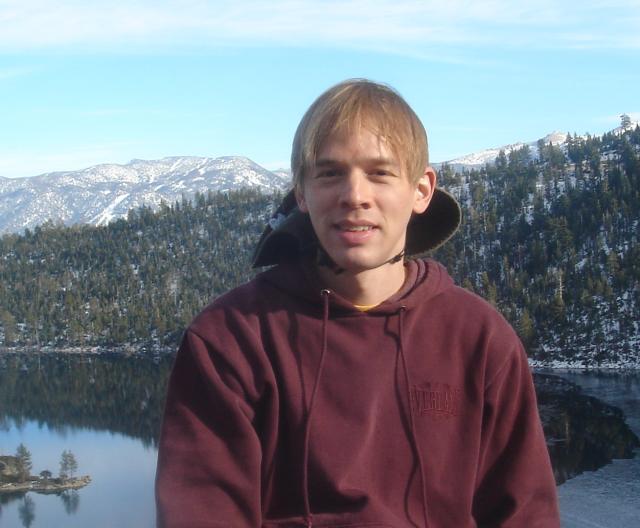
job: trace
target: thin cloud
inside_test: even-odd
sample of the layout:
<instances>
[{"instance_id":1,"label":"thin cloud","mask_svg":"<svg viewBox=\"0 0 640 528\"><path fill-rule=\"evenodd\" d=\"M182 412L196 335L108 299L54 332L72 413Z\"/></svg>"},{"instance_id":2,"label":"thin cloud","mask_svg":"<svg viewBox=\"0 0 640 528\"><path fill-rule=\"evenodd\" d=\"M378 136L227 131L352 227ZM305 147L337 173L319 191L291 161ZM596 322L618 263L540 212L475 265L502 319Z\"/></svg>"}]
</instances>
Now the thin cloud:
<instances>
[{"instance_id":1,"label":"thin cloud","mask_svg":"<svg viewBox=\"0 0 640 528\"><path fill-rule=\"evenodd\" d=\"M477 46L510 45L517 47L640 49L640 39L637 34L640 4L637 0L611 1L558 2L547 0L514 2L505 0L450 0L446 2L375 0L316 1L288 0L277 2L260 0L207 2L203 0L134 0L110 2L108 8L99 2L63 0L54 3L46 0L0 0L0 52L39 50L107 51L111 52L198 49L226 46L280 45L291 46L326 46L429 54L429 48L447 48L472 44Z\"/></svg>"},{"instance_id":2,"label":"thin cloud","mask_svg":"<svg viewBox=\"0 0 640 528\"><path fill-rule=\"evenodd\" d=\"M141 117L179 118L197 118L200 114L193 112L180 111L170 108L143 108L137 107L135 108L98 108L82 110L77 110L77 115L81 117L96 118L107 118L124 116ZM42 113L55 113L61 111L56 108L46 107L48 108L39 108L38 111ZM76 111L63 110L68 114ZM209 114L210 117L216 115L214 114ZM219 116L224 115L220 113Z\"/></svg>"},{"instance_id":3,"label":"thin cloud","mask_svg":"<svg viewBox=\"0 0 640 528\"><path fill-rule=\"evenodd\" d=\"M26 76L33 74L36 71L32 68L7 68L5 69L0 69L0 81L3 80L9 79Z\"/></svg>"},{"instance_id":4,"label":"thin cloud","mask_svg":"<svg viewBox=\"0 0 640 528\"><path fill-rule=\"evenodd\" d=\"M79 115L86 117L94 117L98 118L103 117L110 117L121 116L126 115L131 113L131 110L122 108L106 108L102 109L88 110L79 112Z\"/></svg>"},{"instance_id":5,"label":"thin cloud","mask_svg":"<svg viewBox=\"0 0 640 528\"><path fill-rule=\"evenodd\" d=\"M116 160L126 163L129 159L122 159L122 150L135 150L140 146L133 142L115 142L96 145L89 145L74 149L67 149L62 151L46 152L39 152L29 149L21 151L12 150L4 152L0 151L0 176L14 178L29 177L55 171L77 170L101 163L112 163Z\"/></svg>"}]
</instances>

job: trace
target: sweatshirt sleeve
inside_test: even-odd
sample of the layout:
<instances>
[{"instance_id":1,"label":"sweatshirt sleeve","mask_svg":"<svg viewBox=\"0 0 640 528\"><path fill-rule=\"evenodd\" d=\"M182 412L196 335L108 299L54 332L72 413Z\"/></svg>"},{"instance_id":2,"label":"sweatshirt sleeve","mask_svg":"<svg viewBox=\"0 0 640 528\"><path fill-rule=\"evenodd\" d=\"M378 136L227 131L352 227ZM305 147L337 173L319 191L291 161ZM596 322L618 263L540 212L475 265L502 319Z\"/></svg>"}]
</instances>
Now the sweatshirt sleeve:
<instances>
[{"instance_id":1,"label":"sweatshirt sleeve","mask_svg":"<svg viewBox=\"0 0 640 528\"><path fill-rule=\"evenodd\" d=\"M245 527L259 527L261 523L260 486L261 464L261 445L253 423L253 409L248 402L241 372L219 354L197 334L187 331L177 354L170 379L159 446L156 483L157 526L162 528Z\"/></svg>"},{"instance_id":2,"label":"sweatshirt sleeve","mask_svg":"<svg viewBox=\"0 0 640 528\"><path fill-rule=\"evenodd\" d=\"M507 359L487 383L485 390L485 401L483 413L481 448L473 510L479 527L542 528L559 528L560 524L556 488L542 427L538 413L534 386L524 350L519 342Z\"/></svg>"}]
</instances>

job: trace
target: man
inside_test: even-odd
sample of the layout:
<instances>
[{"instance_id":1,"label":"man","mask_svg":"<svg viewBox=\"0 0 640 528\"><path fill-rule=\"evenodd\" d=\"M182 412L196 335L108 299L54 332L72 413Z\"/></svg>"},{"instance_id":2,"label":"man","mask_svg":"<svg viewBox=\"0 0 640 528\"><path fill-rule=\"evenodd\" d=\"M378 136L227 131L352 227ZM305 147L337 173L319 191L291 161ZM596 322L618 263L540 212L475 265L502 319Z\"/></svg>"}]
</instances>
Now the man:
<instances>
[{"instance_id":1,"label":"man","mask_svg":"<svg viewBox=\"0 0 640 528\"><path fill-rule=\"evenodd\" d=\"M312 104L297 129L292 152L293 192L287 196L263 233L255 254L255 266L277 264L244 285L220 297L197 316L185 334L171 377L159 452L157 480L158 524L169 527L291 527L295 526L468 528L475 527L559 527L555 488L525 353L513 330L493 308L473 294L455 286L442 266L431 260L408 258L438 246L453 234L460 221L460 210L454 198L436 187L436 174L428 163L426 132L409 105L389 87L364 80L351 80L329 89Z\"/></svg>"}]
</instances>

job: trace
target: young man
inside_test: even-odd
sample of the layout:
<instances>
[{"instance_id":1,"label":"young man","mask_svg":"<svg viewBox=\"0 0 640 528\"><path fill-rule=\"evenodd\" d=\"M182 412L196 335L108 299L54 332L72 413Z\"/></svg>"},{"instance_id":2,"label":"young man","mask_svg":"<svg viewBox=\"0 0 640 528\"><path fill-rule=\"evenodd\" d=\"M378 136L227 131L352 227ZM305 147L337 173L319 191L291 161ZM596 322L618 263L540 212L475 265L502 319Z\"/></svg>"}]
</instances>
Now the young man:
<instances>
[{"instance_id":1,"label":"young man","mask_svg":"<svg viewBox=\"0 0 640 528\"><path fill-rule=\"evenodd\" d=\"M195 319L185 334L171 377L159 450L157 481L158 524L167 527L292 527L296 526L469 528L474 527L554 528L559 526L555 486L537 410L534 390L524 351L510 325L482 299L454 285L442 266L433 261L410 257L434 248L452 235L461 220L457 201L436 186L436 175L428 163L426 134L416 114L391 88L360 79L338 84L320 96L304 115L294 138L292 161L294 187L266 228L256 250L255 265L277 265L216 300Z\"/></svg>"}]
</instances>

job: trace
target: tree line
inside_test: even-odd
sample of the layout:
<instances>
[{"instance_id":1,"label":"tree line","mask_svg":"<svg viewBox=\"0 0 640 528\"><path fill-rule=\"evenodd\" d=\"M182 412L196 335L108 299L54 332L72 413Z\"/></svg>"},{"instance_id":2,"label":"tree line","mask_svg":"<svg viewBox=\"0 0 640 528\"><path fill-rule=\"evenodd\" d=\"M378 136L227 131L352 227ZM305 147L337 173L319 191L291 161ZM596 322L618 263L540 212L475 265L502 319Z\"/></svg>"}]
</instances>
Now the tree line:
<instances>
[{"instance_id":1,"label":"tree line","mask_svg":"<svg viewBox=\"0 0 640 528\"><path fill-rule=\"evenodd\" d=\"M440 171L440 183L457 196L463 206L463 226L454 239L435 253L461 285L480 294L496 305L518 330L531 355L538 358L584 359L591 362L624 361L637 354L640 295L640 251L638 240L640 209L640 128L596 136L568 135L566 149L539 141L536 156L526 147L499 155L495 163L476 170L455 171L445 164ZM156 211L146 207L130 211L128 217L98 228L86 225L67 227L48 223L19 235L6 235L0 238L0 346L13 347L117 346L124 345L174 348L185 326L212 298L252 277L250 257L258 237L281 195L245 190L210 194L163 205Z\"/></svg>"}]
</instances>

